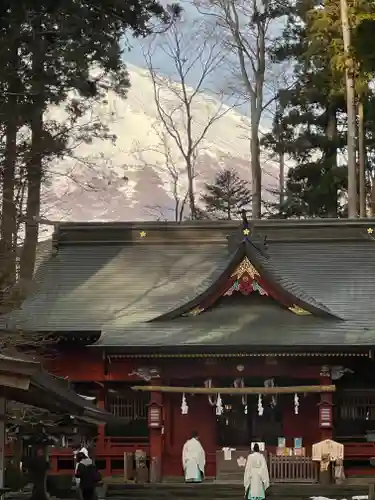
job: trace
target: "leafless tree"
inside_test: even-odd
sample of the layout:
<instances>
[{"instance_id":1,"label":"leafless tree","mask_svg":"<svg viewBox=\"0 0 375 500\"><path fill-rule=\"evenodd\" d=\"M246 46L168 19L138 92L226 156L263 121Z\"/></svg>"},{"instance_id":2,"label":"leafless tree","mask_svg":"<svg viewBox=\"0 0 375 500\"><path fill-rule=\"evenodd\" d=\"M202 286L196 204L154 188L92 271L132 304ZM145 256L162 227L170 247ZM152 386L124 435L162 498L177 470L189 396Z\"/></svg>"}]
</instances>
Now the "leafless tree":
<instances>
[{"instance_id":1,"label":"leafless tree","mask_svg":"<svg viewBox=\"0 0 375 500\"><path fill-rule=\"evenodd\" d=\"M229 111L230 107L223 105L224 93L219 91L212 103L207 104L207 98L202 99L203 95L219 69L223 66L226 56L223 52L216 34L216 27L212 28L208 37L206 28L202 19L188 24L182 15L165 34L154 38L144 51L145 60L153 83L154 97L160 129L172 140L182 158L187 179L187 202L192 220L197 217L194 182L197 175L196 169L198 156L204 147L204 143L209 129ZM173 66L173 74L169 77L173 80L163 77L156 66L156 57L161 54L169 59Z\"/></svg>"},{"instance_id":2,"label":"leafless tree","mask_svg":"<svg viewBox=\"0 0 375 500\"><path fill-rule=\"evenodd\" d=\"M188 197L188 190L182 181L183 173L184 168L179 164L179 159L176 155L175 147L173 148L173 140L165 130L160 130L155 122L152 127L157 139L156 144L143 149L139 142L133 143L132 153L138 165L142 168L146 167L154 169L163 177L167 176L170 187L167 191L173 200L174 205L173 208L156 205L150 205L146 207L148 213L158 220L170 220L166 212L173 212L173 220L179 223L183 220Z\"/></svg>"},{"instance_id":3,"label":"leafless tree","mask_svg":"<svg viewBox=\"0 0 375 500\"><path fill-rule=\"evenodd\" d=\"M194 0L198 10L206 16L212 23L220 28L222 45L227 50L231 56L232 75L237 86L237 92L242 93L242 97L249 102L251 127L250 136L250 149L252 184L252 218L261 218L261 206L262 178L260 140L259 135L262 115L275 99L277 94L268 95L267 88L268 74L274 73L275 67L270 56L273 47L280 31L280 18L285 11L280 0ZM238 89L239 80L241 84Z\"/></svg>"}]
</instances>

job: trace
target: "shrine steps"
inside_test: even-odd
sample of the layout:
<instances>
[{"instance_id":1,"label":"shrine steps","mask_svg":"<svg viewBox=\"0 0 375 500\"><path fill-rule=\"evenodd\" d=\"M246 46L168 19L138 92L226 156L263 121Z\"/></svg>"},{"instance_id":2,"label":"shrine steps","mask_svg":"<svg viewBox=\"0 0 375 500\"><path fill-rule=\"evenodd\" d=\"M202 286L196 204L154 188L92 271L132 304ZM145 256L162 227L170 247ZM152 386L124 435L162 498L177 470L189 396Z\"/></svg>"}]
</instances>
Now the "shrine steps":
<instances>
[{"instance_id":1,"label":"shrine steps","mask_svg":"<svg viewBox=\"0 0 375 500\"><path fill-rule=\"evenodd\" d=\"M208 499L212 500L243 499L244 494L243 487L239 482L221 481L206 482L201 484L169 483L153 484L107 484L106 499L129 498L133 500L191 500L194 498ZM368 495L369 485L353 485L349 484L324 486L319 484L276 484L271 486L268 491L267 498L273 498L279 500L307 500L313 497L324 497L334 500L351 499L355 496Z\"/></svg>"}]
</instances>

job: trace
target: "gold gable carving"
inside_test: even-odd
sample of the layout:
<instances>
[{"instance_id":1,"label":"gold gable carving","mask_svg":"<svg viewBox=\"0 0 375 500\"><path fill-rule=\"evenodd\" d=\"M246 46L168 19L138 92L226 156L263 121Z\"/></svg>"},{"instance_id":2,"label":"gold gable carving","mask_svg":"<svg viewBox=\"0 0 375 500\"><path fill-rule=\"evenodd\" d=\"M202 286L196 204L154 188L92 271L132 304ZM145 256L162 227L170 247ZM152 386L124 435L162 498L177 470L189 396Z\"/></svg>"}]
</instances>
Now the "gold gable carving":
<instances>
[{"instance_id":1,"label":"gold gable carving","mask_svg":"<svg viewBox=\"0 0 375 500\"><path fill-rule=\"evenodd\" d=\"M240 279L245 273L247 274L253 279L259 278L260 276L258 272L252 264L247 257L245 257L232 274L231 277L236 279Z\"/></svg>"},{"instance_id":2,"label":"gold gable carving","mask_svg":"<svg viewBox=\"0 0 375 500\"><path fill-rule=\"evenodd\" d=\"M242 279L243 281L247 281L249 278L255 282L261 277L259 273L250 261L246 255L243 260L239 264L231 275L231 278L237 282ZM300 316L305 316L313 314L295 304L291 305L293 306L288 307L288 310L293 313ZM201 314L206 309L199 306L196 306L182 315L185 316L193 317ZM260 295L270 295L266 290ZM227 292L223 294L225 295L231 295L231 293L229 294L227 289ZM234 286L234 285L229 289L230 291Z\"/></svg>"},{"instance_id":3,"label":"gold gable carving","mask_svg":"<svg viewBox=\"0 0 375 500\"><path fill-rule=\"evenodd\" d=\"M300 307L294 304L294 305L288 308L289 310L295 314L302 316L311 315L312 313L303 309Z\"/></svg>"}]
</instances>

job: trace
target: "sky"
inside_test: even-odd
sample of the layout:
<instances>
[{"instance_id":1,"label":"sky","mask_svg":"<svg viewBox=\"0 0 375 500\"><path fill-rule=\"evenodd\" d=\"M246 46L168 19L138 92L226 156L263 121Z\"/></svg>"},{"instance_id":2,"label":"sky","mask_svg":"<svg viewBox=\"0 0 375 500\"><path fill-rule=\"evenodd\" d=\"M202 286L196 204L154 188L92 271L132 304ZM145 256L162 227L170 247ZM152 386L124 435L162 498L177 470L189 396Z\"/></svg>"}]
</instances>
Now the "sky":
<instances>
[{"instance_id":1,"label":"sky","mask_svg":"<svg viewBox=\"0 0 375 500\"><path fill-rule=\"evenodd\" d=\"M147 69L147 67L142 48L149 43L147 39L136 39L129 36L128 45L132 48L124 51L124 61L142 68ZM155 50L153 57L153 65L159 72L172 79L176 79L173 74L173 63L170 57L161 50ZM216 72L214 80L205 82L204 86L204 90L208 93L218 94L219 89L223 89L227 85L229 68L227 64ZM199 14L196 8L192 5L191 0L180 0L180 4L183 8L183 21L188 31L191 24L202 18L203 14ZM238 105L238 97L225 97L224 102L229 105L233 105L236 101L236 110L245 116L249 116L249 103ZM264 112L262 118L262 128L268 130L271 128L274 111L273 103L269 109ZM195 65L189 74L188 83L193 89L201 75L201 69ZM275 84L270 84L271 91L266 89L264 99L266 101L275 93ZM235 55L233 66L237 68L238 62ZM165 4L166 0L161 0L161 3Z\"/></svg>"},{"instance_id":2,"label":"sky","mask_svg":"<svg viewBox=\"0 0 375 500\"><path fill-rule=\"evenodd\" d=\"M138 38L138 39L130 36L127 41L131 47L131 50L125 50L124 55L124 60L132 64L146 69L147 68L143 54L142 47L147 44L147 39ZM167 76L171 76L173 72L173 64L168 56L161 51L156 51L154 59L154 65L163 73ZM195 20L199 15L195 7L192 6L190 1L186 0L179 0L179 4L183 7L184 11L183 15L184 17L184 23L188 24L190 22ZM194 86L195 81L199 76L199 70L195 67L191 75L191 81L189 81L189 85ZM160 3L164 4L169 3L162 0Z\"/></svg>"}]
</instances>

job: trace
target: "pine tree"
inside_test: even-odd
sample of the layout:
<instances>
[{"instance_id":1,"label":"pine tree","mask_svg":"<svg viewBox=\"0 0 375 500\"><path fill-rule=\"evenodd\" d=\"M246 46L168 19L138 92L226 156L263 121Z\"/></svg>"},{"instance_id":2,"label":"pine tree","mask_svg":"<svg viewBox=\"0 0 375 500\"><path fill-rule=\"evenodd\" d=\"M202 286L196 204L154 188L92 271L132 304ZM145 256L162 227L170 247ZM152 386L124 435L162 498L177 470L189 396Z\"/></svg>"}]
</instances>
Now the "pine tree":
<instances>
[{"instance_id":1,"label":"pine tree","mask_svg":"<svg viewBox=\"0 0 375 500\"><path fill-rule=\"evenodd\" d=\"M86 126L77 133L79 119L90 109L93 104L104 100L108 88L125 98L130 84L126 68L122 59L122 41L128 30L137 37L150 34L154 18L164 23L176 12L171 8L170 16L157 0L130 0L125 2L96 0L89 2L82 0L22 0L15 2L4 0L0 6L0 42L3 48L0 52L0 130L5 136L1 146L3 155L2 173L3 195L1 228L0 265L0 283L6 278L6 286L15 279L15 246L17 239L17 226L20 215L17 211L15 188L19 170L25 174L27 197L24 217L26 221L24 245L20 261L20 275L27 280L32 278L38 234L38 218L40 207L40 193L45 172L50 160L57 156L64 157L72 137L72 130L79 142L88 141L95 136L110 138L107 129L97 120L93 126ZM68 117L65 125L46 118L46 111L50 106L65 104Z\"/></svg>"},{"instance_id":2,"label":"pine tree","mask_svg":"<svg viewBox=\"0 0 375 500\"><path fill-rule=\"evenodd\" d=\"M328 217L338 217L342 211L341 200L347 184L347 168L338 163L337 151L345 146L345 137L341 131L340 117L345 110L343 72L335 69L331 64L332 55L327 40L317 37L313 30L313 18L312 13L320 2L312 0L302 0L296 4L294 11L289 17L289 22L285 33L283 45L279 47L276 55L279 60L291 60L294 64L294 74L296 82L293 88L279 92L280 107L283 111L283 115L270 134L265 137L264 143L276 153L281 146L276 139L276 126L282 129L282 148L297 165L288 170L284 206L280 208L280 215L287 217Z\"/></svg>"},{"instance_id":3,"label":"pine tree","mask_svg":"<svg viewBox=\"0 0 375 500\"><path fill-rule=\"evenodd\" d=\"M239 177L237 173L232 169L225 169L217 174L213 184L205 184L205 191L201 196L201 201L204 207L204 211L208 217L212 217L216 219L225 220L231 220L237 218L240 210L249 206L251 199L251 193L247 186L247 183Z\"/></svg>"}]
</instances>

